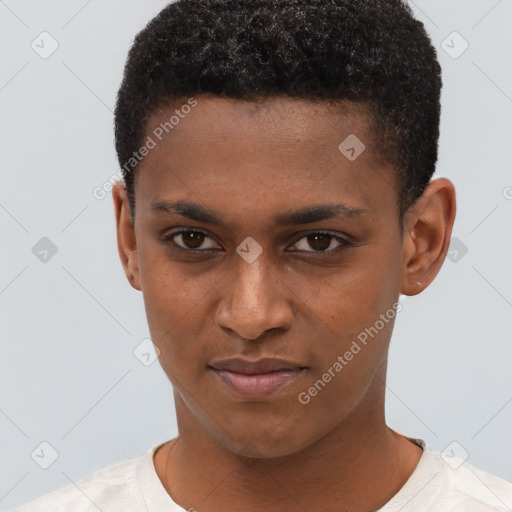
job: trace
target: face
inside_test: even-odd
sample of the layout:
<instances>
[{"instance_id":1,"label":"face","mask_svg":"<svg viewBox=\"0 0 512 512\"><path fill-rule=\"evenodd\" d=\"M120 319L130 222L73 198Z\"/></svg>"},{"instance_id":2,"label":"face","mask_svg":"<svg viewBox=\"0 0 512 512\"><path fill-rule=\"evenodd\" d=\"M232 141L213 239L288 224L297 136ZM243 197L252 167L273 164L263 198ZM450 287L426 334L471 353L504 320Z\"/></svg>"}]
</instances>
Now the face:
<instances>
[{"instance_id":1,"label":"face","mask_svg":"<svg viewBox=\"0 0 512 512\"><path fill-rule=\"evenodd\" d=\"M133 286L142 291L152 340L160 351L159 361L174 387L178 421L205 433L236 453L269 456L293 454L359 417L367 420L383 408L384 373L402 275L402 248L396 206L397 192L393 170L377 155L365 109L355 104L332 105L288 98L273 98L254 103L198 95L194 108L162 107L148 120L147 135L155 144L138 165L135 189L136 214L134 227L130 223L125 193L118 228L127 257L123 260ZM167 133L160 128L179 109L179 120Z\"/></svg>"}]
</instances>

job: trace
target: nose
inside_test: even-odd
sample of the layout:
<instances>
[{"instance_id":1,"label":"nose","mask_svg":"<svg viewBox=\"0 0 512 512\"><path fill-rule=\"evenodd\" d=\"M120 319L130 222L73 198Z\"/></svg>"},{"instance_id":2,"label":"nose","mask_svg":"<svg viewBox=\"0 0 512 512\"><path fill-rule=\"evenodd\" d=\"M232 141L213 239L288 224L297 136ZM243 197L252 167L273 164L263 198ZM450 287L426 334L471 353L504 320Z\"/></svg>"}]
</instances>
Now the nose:
<instances>
[{"instance_id":1,"label":"nose","mask_svg":"<svg viewBox=\"0 0 512 512\"><path fill-rule=\"evenodd\" d=\"M263 336L265 332L274 329L281 329L288 330L291 326L293 318L293 313L288 299L291 294L283 280L279 277L277 269L272 268L264 256L260 255L255 261L249 263L240 258L235 264L233 271L229 273L222 287L222 296L216 312L216 323L222 328L236 334L245 340L257 340Z\"/></svg>"}]
</instances>

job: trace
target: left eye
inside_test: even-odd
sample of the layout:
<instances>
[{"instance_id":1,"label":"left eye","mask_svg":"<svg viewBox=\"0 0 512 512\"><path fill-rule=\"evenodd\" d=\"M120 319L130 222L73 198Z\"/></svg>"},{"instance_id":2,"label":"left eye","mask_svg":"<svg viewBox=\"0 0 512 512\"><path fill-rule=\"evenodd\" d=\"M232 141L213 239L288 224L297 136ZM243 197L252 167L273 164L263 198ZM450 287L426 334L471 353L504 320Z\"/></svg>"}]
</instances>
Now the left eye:
<instances>
[{"instance_id":1,"label":"left eye","mask_svg":"<svg viewBox=\"0 0 512 512\"><path fill-rule=\"evenodd\" d=\"M331 252L335 253L343 251L351 245L349 241L339 236L326 232L312 232L303 236L291 246L300 252L327 253ZM215 243L212 238L202 231L188 229L172 232L164 235L163 240L166 244L170 242L185 250L194 251L194 250L203 251L219 248L218 244ZM210 240L210 243L202 247L206 240ZM333 243L337 244L333 248Z\"/></svg>"},{"instance_id":2,"label":"left eye","mask_svg":"<svg viewBox=\"0 0 512 512\"><path fill-rule=\"evenodd\" d=\"M294 245L299 246L302 240L306 241L302 244L303 248L299 248L299 251L323 253L328 252L339 252L339 251L347 248L350 244L348 241L341 237L327 232L314 232L307 234L298 240ZM333 242L335 242L339 245L332 247ZM307 246L311 247L313 251L307 250Z\"/></svg>"}]
</instances>

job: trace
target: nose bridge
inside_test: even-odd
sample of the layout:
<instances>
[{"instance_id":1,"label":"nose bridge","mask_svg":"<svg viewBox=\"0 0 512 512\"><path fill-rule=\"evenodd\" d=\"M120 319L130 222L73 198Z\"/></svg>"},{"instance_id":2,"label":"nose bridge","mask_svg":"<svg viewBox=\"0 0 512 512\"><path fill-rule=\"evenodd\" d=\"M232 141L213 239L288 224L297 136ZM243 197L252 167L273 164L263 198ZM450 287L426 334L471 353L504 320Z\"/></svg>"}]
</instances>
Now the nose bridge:
<instances>
[{"instance_id":1,"label":"nose bridge","mask_svg":"<svg viewBox=\"0 0 512 512\"><path fill-rule=\"evenodd\" d=\"M233 270L223 288L222 297L217 314L217 321L220 326L235 331L245 339L254 339L260 336L266 330L278 327L288 327L291 320L291 313L278 278L275 274L277 270L272 269L264 254L260 254L255 260L250 263L237 255L238 261L235 259Z\"/></svg>"},{"instance_id":2,"label":"nose bridge","mask_svg":"<svg viewBox=\"0 0 512 512\"><path fill-rule=\"evenodd\" d=\"M231 285L230 283L231 300L238 309L257 310L261 311L268 307L268 302L272 300L270 296L272 293L272 271L270 268L265 256L262 254L250 263L242 258L237 262Z\"/></svg>"}]
</instances>

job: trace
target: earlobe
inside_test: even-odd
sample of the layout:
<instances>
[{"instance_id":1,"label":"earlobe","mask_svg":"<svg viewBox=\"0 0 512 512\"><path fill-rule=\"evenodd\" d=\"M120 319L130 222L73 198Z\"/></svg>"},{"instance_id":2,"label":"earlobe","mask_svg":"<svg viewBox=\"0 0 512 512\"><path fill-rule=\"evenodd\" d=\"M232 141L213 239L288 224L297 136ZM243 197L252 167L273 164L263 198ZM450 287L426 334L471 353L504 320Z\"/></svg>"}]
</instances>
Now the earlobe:
<instances>
[{"instance_id":1,"label":"earlobe","mask_svg":"<svg viewBox=\"0 0 512 512\"><path fill-rule=\"evenodd\" d=\"M449 246L456 210L455 186L447 178L438 178L429 184L420 198L414 203L406 214L404 234L402 269L402 279L400 293L407 295L416 295L425 289L433 280L441 268L446 256Z\"/></svg>"},{"instance_id":2,"label":"earlobe","mask_svg":"<svg viewBox=\"0 0 512 512\"><path fill-rule=\"evenodd\" d=\"M134 226L132 221L129 201L128 198L125 183L122 181L114 184L112 191L112 196L114 205L116 225L118 251L125 274L132 287L140 291L141 289L136 239Z\"/></svg>"}]
</instances>

